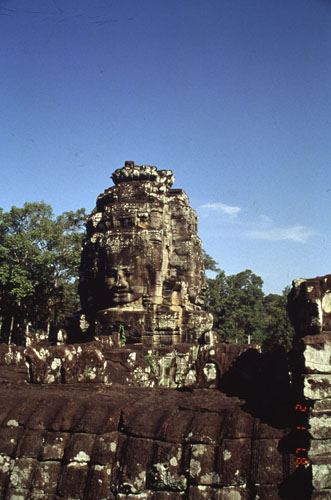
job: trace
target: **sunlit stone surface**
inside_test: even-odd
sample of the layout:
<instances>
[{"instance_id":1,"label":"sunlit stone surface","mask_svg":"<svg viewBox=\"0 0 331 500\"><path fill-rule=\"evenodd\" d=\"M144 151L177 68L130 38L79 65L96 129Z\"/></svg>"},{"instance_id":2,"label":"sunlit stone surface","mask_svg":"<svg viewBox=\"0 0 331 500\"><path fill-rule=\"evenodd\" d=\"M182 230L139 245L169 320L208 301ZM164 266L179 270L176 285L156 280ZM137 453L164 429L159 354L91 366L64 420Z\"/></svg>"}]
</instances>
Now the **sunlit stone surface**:
<instances>
[{"instance_id":1,"label":"sunlit stone surface","mask_svg":"<svg viewBox=\"0 0 331 500\"><path fill-rule=\"evenodd\" d=\"M171 189L174 179L172 170L159 170L153 166L137 166L132 162L126 162L124 167L115 171L112 176L115 185L98 196L96 208L87 221L87 238L84 243L81 265L80 294L84 316L97 336L116 335L121 324L124 328L127 343L170 344L180 342L195 342L212 329L212 316L200 309L206 284L200 240L197 235L197 214L189 205L188 197L182 189Z\"/></svg>"}]
</instances>

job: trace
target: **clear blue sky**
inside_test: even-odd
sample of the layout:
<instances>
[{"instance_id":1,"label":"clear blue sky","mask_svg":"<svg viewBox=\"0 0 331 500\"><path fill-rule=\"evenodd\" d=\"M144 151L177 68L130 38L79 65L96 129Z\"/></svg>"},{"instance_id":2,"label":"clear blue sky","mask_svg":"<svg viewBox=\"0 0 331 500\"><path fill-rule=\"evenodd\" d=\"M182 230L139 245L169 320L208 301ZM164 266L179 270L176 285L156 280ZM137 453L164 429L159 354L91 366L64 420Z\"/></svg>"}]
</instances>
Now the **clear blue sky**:
<instances>
[{"instance_id":1,"label":"clear blue sky","mask_svg":"<svg viewBox=\"0 0 331 500\"><path fill-rule=\"evenodd\" d=\"M331 153L331 0L0 0L0 111L1 189L0 206L7 210L13 205L21 206L27 201L47 201L57 213L82 207L92 211L97 195L113 183L108 177L127 160L173 170L176 178L175 187L184 188L199 216L199 233L205 249L229 275L249 268L264 279L264 293L280 293L293 279L330 273Z\"/></svg>"}]
</instances>

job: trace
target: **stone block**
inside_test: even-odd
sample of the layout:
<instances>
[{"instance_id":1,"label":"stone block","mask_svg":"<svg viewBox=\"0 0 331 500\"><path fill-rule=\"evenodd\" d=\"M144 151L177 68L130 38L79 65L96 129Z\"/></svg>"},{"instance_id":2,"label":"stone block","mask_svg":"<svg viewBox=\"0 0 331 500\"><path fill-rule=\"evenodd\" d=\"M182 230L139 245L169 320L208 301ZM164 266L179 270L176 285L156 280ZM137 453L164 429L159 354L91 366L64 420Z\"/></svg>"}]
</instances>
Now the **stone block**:
<instances>
[{"instance_id":1,"label":"stone block","mask_svg":"<svg viewBox=\"0 0 331 500\"><path fill-rule=\"evenodd\" d=\"M324 489L331 488L331 464L329 463L327 464L312 464L312 483L314 488L318 491L320 491Z\"/></svg>"},{"instance_id":2,"label":"stone block","mask_svg":"<svg viewBox=\"0 0 331 500\"><path fill-rule=\"evenodd\" d=\"M251 455L251 440L249 439L239 438L241 439L225 439L219 450L216 471L221 476L221 484L224 486L241 485L246 484L249 478Z\"/></svg>"},{"instance_id":3,"label":"stone block","mask_svg":"<svg viewBox=\"0 0 331 500\"><path fill-rule=\"evenodd\" d=\"M17 450L18 443L23 432L23 427L4 427L0 429L0 454L3 455L15 456L16 448Z\"/></svg>"},{"instance_id":4,"label":"stone block","mask_svg":"<svg viewBox=\"0 0 331 500\"><path fill-rule=\"evenodd\" d=\"M100 404L96 405L88 402L84 408L84 412L79 420L75 423L75 431L83 433L90 433L101 434L115 431L118 429L121 413L115 401L110 402L108 401L100 401Z\"/></svg>"},{"instance_id":5,"label":"stone block","mask_svg":"<svg viewBox=\"0 0 331 500\"><path fill-rule=\"evenodd\" d=\"M49 460L62 460L66 444L70 437L70 433L66 433L48 432L45 438L45 444L42 453L41 458L46 461Z\"/></svg>"},{"instance_id":6,"label":"stone block","mask_svg":"<svg viewBox=\"0 0 331 500\"><path fill-rule=\"evenodd\" d=\"M249 491L245 486L243 487L232 486L230 487L225 487L220 490L219 495L219 500L249 500L250 496L250 492ZM271 500L271 497L269 497L270 499Z\"/></svg>"},{"instance_id":7,"label":"stone block","mask_svg":"<svg viewBox=\"0 0 331 500\"><path fill-rule=\"evenodd\" d=\"M314 402L313 414L322 413L330 413L331 415L331 399L329 398L330 399L319 400Z\"/></svg>"},{"instance_id":8,"label":"stone block","mask_svg":"<svg viewBox=\"0 0 331 500\"><path fill-rule=\"evenodd\" d=\"M85 410L85 404L83 404L78 400L66 400L61 408L57 413L54 420L50 426L50 430L57 432L67 432L70 430L72 431L82 418L84 414Z\"/></svg>"},{"instance_id":9,"label":"stone block","mask_svg":"<svg viewBox=\"0 0 331 500\"><path fill-rule=\"evenodd\" d=\"M150 490L148 491L144 491L139 493L139 495L130 494L120 493L116 495L116 500L135 500L139 499L146 500L155 500L154 493L154 492Z\"/></svg>"},{"instance_id":10,"label":"stone block","mask_svg":"<svg viewBox=\"0 0 331 500\"><path fill-rule=\"evenodd\" d=\"M331 399L327 399L323 400L319 400L314 402L314 407L310 414L309 421L310 429L309 427L309 432L312 437L317 440L322 439L331 439Z\"/></svg>"},{"instance_id":11,"label":"stone block","mask_svg":"<svg viewBox=\"0 0 331 500\"><path fill-rule=\"evenodd\" d=\"M219 441L219 437L221 430L223 427L227 416L223 414L217 413L207 413L196 412L191 423L190 431L187 437L188 442L211 444L215 444Z\"/></svg>"},{"instance_id":12,"label":"stone block","mask_svg":"<svg viewBox=\"0 0 331 500\"><path fill-rule=\"evenodd\" d=\"M172 412L163 420L162 431L160 435L160 439L164 439L169 442L180 443L190 440L191 430L191 423L195 414L195 412L189 409L184 408L180 409L177 408L174 412Z\"/></svg>"},{"instance_id":13,"label":"stone block","mask_svg":"<svg viewBox=\"0 0 331 500\"><path fill-rule=\"evenodd\" d=\"M29 429L26 429L20 439L16 454L17 457L24 457L39 458L43 448L45 440L46 431L37 431Z\"/></svg>"},{"instance_id":14,"label":"stone block","mask_svg":"<svg viewBox=\"0 0 331 500\"><path fill-rule=\"evenodd\" d=\"M52 494L48 495L42 492L43 491L37 491L37 490L30 493L29 494L29 500L62 500L62 498L57 496L57 495Z\"/></svg>"},{"instance_id":15,"label":"stone block","mask_svg":"<svg viewBox=\"0 0 331 500\"><path fill-rule=\"evenodd\" d=\"M219 498L219 494L218 489L212 488L208 486L204 486L198 485L200 486L190 486L188 496L188 500L218 500Z\"/></svg>"},{"instance_id":16,"label":"stone block","mask_svg":"<svg viewBox=\"0 0 331 500\"><path fill-rule=\"evenodd\" d=\"M90 342L82 347L78 346L74 353L69 350L74 348L71 346L66 346L61 348L64 350L62 361L62 382L67 383L85 382L102 383L104 382L105 372L105 360L99 344L96 342Z\"/></svg>"},{"instance_id":17,"label":"stone block","mask_svg":"<svg viewBox=\"0 0 331 500\"><path fill-rule=\"evenodd\" d=\"M0 454L0 488L1 486L5 487L6 484L9 483L9 479L13 468L16 461L9 456Z\"/></svg>"},{"instance_id":18,"label":"stone block","mask_svg":"<svg viewBox=\"0 0 331 500\"><path fill-rule=\"evenodd\" d=\"M316 459L325 458L330 464L331 462L331 439L320 440L316 439L312 439L310 444L310 448L308 454L310 459Z\"/></svg>"},{"instance_id":19,"label":"stone block","mask_svg":"<svg viewBox=\"0 0 331 500\"><path fill-rule=\"evenodd\" d=\"M225 433L225 437L235 439L240 438L244 438L252 436L253 432L254 424L254 417L248 413L243 411L238 407L234 409L234 414L228 415L228 419L227 424L224 431Z\"/></svg>"},{"instance_id":20,"label":"stone block","mask_svg":"<svg viewBox=\"0 0 331 500\"><path fill-rule=\"evenodd\" d=\"M72 435L66 444L64 456L64 460L68 462L76 462L81 464L85 464L90 462L95 439L95 435L91 434L79 434L77 433Z\"/></svg>"},{"instance_id":21,"label":"stone block","mask_svg":"<svg viewBox=\"0 0 331 500\"><path fill-rule=\"evenodd\" d=\"M87 500L93 500L102 499L113 500L115 497L111 490L111 474L112 472L111 467L108 463L108 465L95 465L90 468L87 485L86 491L84 499Z\"/></svg>"},{"instance_id":22,"label":"stone block","mask_svg":"<svg viewBox=\"0 0 331 500\"><path fill-rule=\"evenodd\" d=\"M304 375L304 397L308 399L315 400L326 399L330 398L331 394L331 375L319 375L312 374L308 375Z\"/></svg>"},{"instance_id":23,"label":"stone block","mask_svg":"<svg viewBox=\"0 0 331 500\"><path fill-rule=\"evenodd\" d=\"M252 473L251 480L256 483L261 484L271 484L273 485L278 484L282 481L283 475L283 459L282 455L278 450L279 439L261 439L253 441L253 454Z\"/></svg>"},{"instance_id":24,"label":"stone block","mask_svg":"<svg viewBox=\"0 0 331 500\"><path fill-rule=\"evenodd\" d=\"M161 401L156 400L147 401L142 404L137 404L130 408L125 408L123 412L123 424L127 432L133 435L142 437L151 438L162 439L164 432L168 432L167 428L167 424L169 417L172 418L167 409L163 407Z\"/></svg>"},{"instance_id":25,"label":"stone block","mask_svg":"<svg viewBox=\"0 0 331 500\"><path fill-rule=\"evenodd\" d=\"M304 359L305 369L307 373L314 373L318 374L331 373L331 334L325 334L316 336L306 337L303 339L305 346L303 354Z\"/></svg>"},{"instance_id":26,"label":"stone block","mask_svg":"<svg viewBox=\"0 0 331 500\"><path fill-rule=\"evenodd\" d=\"M26 348L25 355L26 361L29 367L29 383L47 383L48 380L52 382L61 381L58 368L54 371L51 365L50 360L50 353L48 348L42 347L30 347L32 346Z\"/></svg>"},{"instance_id":27,"label":"stone block","mask_svg":"<svg viewBox=\"0 0 331 500\"><path fill-rule=\"evenodd\" d=\"M123 493L118 493L116 496L116 500L137 500L138 498L144 500L155 500L155 495L154 497L155 492L150 490L145 490L138 494L140 495L134 495Z\"/></svg>"},{"instance_id":28,"label":"stone block","mask_svg":"<svg viewBox=\"0 0 331 500\"><path fill-rule=\"evenodd\" d=\"M119 468L117 471L113 471L112 484L115 484L118 492L129 494L137 494L145 490L146 490L146 475L151 465L154 442L150 439L132 438L128 438L120 458Z\"/></svg>"},{"instance_id":29,"label":"stone block","mask_svg":"<svg viewBox=\"0 0 331 500\"><path fill-rule=\"evenodd\" d=\"M60 479L58 487L58 495L66 499L79 500L83 499L88 473L88 466L84 464L77 462L72 462L65 466L62 470Z\"/></svg>"},{"instance_id":30,"label":"stone block","mask_svg":"<svg viewBox=\"0 0 331 500\"><path fill-rule=\"evenodd\" d=\"M35 406L38 406L39 402L40 401L31 399L28 401L23 401L25 402L20 404L18 409L16 400L16 405L11 408L12 411L8 412L6 419L3 423L4 426L13 427L23 426L26 427L29 420L31 416L34 411Z\"/></svg>"},{"instance_id":31,"label":"stone block","mask_svg":"<svg viewBox=\"0 0 331 500\"><path fill-rule=\"evenodd\" d=\"M217 449L214 445L198 444L194 444L190 446L190 451L189 474L191 481L196 484L203 485L221 485L221 478L219 473L215 470L215 466L217 454Z\"/></svg>"},{"instance_id":32,"label":"stone block","mask_svg":"<svg viewBox=\"0 0 331 500\"><path fill-rule=\"evenodd\" d=\"M187 480L183 473L182 462L183 456L183 450L181 445L170 443L164 443L159 441L154 443L151 466L147 473L147 488L155 490L173 490L178 491L185 490L187 484Z\"/></svg>"},{"instance_id":33,"label":"stone block","mask_svg":"<svg viewBox=\"0 0 331 500\"><path fill-rule=\"evenodd\" d=\"M33 485L32 491L35 498L44 498L48 496L55 495L61 469L61 462L51 461L45 461L37 463L34 474Z\"/></svg>"},{"instance_id":34,"label":"stone block","mask_svg":"<svg viewBox=\"0 0 331 500\"><path fill-rule=\"evenodd\" d=\"M309 420L309 426L310 424L309 432L313 439L331 439L331 416L320 415L322 416L312 417Z\"/></svg>"},{"instance_id":35,"label":"stone block","mask_svg":"<svg viewBox=\"0 0 331 500\"><path fill-rule=\"evenodd\" d=\"M117 455L120 455L122 448L125 445L126 437L122 434L118 432L114 432L108 433L102 435L96 436L95 443L93 448L91 462L95 464L105 465L108 464L112 465Z\"/></svg>"},{"instance_id":36,"label":"stone block","mask_svg":"<svg viewBox=\"0 0 331 500\"><path fill-rule=\"evenodd\" d=\"M63 408L63 403L62 398L57 399L53 398L52 405L47 404L47 402L43 401L38 402L34 407L34 410L30 416L27 422L27 427L33 430L43 430L48 429L51 425L54 419L54 415L61 411L61 408Z\"/></svg>"},{"instance_id":37,"label":"stone block","mask_svg":"<svg viewBox=\"0 0 331 500\"><path fill-rule=\"evenodd\" d=\"M18 490L25 489L29 490L34 470L38 464L37 460L30 458L16 458L12 471L10 475L10 485L12 489L16 489Z\"/></svg>"},{"instance_id":38,"label":"stone block","mask_svg":"<svg viewBox=\"0 0 331 500\"><path fill-rule=\"evenodd\" d=\"M7 417L8 413L8 407L4 406L0 407L0 425L4 425L5 426L7 421L8 421ZM0 344L0 346L2 345L4 344Z\"/></svg>"},{"instance_id":39,"label":"stone block","mask_svg":"<svg viewBox=\"0 0 331 500\"><path fill-rule=\"evenodd\" d=\"M273 439L277 439L279 440L289 434L289 429L285 428L277 428L270 425L264 423L260 421L256 421L255 424L255 433L254 435L256 439L262 439L266 438Z\"/></svg>"}]
</instances>

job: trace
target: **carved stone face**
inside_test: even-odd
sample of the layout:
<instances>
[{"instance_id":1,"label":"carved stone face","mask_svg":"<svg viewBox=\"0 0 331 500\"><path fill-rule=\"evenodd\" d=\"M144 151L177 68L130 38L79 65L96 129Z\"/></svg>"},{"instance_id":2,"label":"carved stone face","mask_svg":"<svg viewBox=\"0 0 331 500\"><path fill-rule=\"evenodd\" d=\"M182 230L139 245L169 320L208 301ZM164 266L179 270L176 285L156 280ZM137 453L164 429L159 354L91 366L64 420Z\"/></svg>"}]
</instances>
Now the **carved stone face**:
<instances>
[{"instance_id":1,"label":"carved stone face","mask_svg":"<svg viewBox=\"0 0 331 500\"><path fill-rule=\"evenodd\" d=\"M137 302L146 291L147 283L147 279L143 259L139 256L132 255L127 248L120 253L106 256L105 265L104 283L105 291L105 302L107 307L115 307L121 305Z\"/></svg>"}]
</instances>

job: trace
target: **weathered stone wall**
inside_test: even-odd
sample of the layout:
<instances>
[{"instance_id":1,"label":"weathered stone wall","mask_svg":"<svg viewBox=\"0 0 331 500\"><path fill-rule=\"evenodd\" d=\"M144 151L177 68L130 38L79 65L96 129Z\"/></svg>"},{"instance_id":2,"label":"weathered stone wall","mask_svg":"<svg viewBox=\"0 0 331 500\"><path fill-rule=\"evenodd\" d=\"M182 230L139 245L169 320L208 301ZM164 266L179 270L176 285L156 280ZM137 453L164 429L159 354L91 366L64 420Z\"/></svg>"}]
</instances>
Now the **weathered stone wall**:
<instances>
[{"instance_id":1,"label":"weathered stone wall","mask_svg":"<svg viewBox=\"0 0 331 500\"><path fill-rule=\"evenodd\" d=\"M251 345L236 345L218 344L211 346L195 344L178 344L174 347L163 347L156 349L150 349L146 346L115 347L99 342L95 342L62 346L46 346L42 344L25 348L0 344L0 365L14 366L16 365L26 367L26 381L30 383L45 384L55 384L100 383L108 386L119 384L136 387L203 388L218 388L222 377L229 371L235 360L248 350L256 349Z\"/></svg>"},{"instance_id":2,"label":"weathered stone wall","mask_svg":"<svg viewBox=\"0 0 331 500\"><path fill-rule=\"evenodd\" d=\"M250 346L224 345L205 346L180 344L175 348L165 347L155 354L145 346L114 348L93 342L80 345L18 348L1 345L0 357L5 363L0 369L0 498L92 499L198 499L263 500L289 498L279 493L288 490L286 483L295 472L295 454L282 446L290 431L289 408L289 392L286 367L281 367L279 356L266 358Z\"/></svg>"},{"instance_id":3,"label":"weathered stone wall","mask_svg":"<svg viewBox=\"0 0 331 500\"><path fill-rule=\"evenodd\" d=\"M307 448L307 463L312 467L312 484L314 489L312 498L331 498L331 275L307 280L295 280L289 298L289 312L296 330L297 341L292 352L293 380L297 397L297 413L301 414L301 421L297 427L301 433L302 448ZM301 463L306 459L298 457ZM309 439L305 436L309 431Z\"/></svg>"},{"instance_id":4,"label":"weathered stone wall","mask_svg":"<svg viewBox=\"0 0 331 500\"><path fill-rule=\"evenodd\" d=\"M254 498L269 500L278 499L278 485L284 482L295 468L295 457L284 454L278 450L279 443L289 430L269 426L240 408L241 402L236 398L227 397L216 390L196 390L185 392L168 389L140 389L117 386L108 387L90 384L62 385L30 385L27 389L17 376L13 386L9 380L6 387L2 386L0 393L0 498L7 500L30 499L89 499L93 500L110 499L198 500L229 499L247 500Z\"/></svg>"},{"instance_id":5,"label":"weathered stone wall","mask_svg":"<svg viewBox=\"0 0 331 500\"><path fill-rule=\"evenodd\" d=\"M124 167L115 171L112 177L115 185L98 197L95 211L89 217L82 256L80 288L82 309L69 323L69 345L50 346L33 334L27 347L0 345L0 499L9 500L120 500L125 499L168 500L303 500L331 498L330 436L331 392L331 276L295 281L289 300L289 312L296 329L295 345L291 354L291 384L285 351L262 355L256 347L216 344L210 315L200 309L205 283L200 241L197 235L197 218L184 191L172 188L173 172L127 162Z\"/></svg>"}]
</instances>

